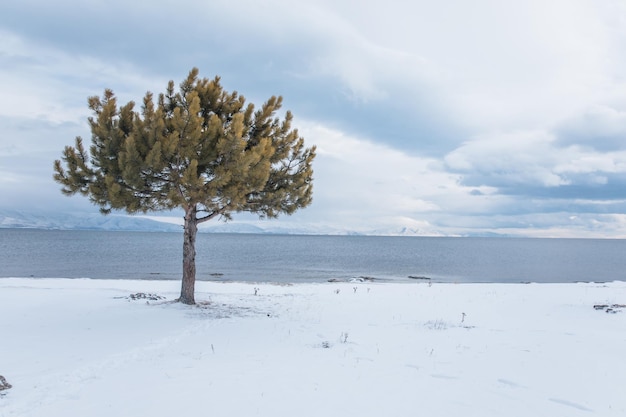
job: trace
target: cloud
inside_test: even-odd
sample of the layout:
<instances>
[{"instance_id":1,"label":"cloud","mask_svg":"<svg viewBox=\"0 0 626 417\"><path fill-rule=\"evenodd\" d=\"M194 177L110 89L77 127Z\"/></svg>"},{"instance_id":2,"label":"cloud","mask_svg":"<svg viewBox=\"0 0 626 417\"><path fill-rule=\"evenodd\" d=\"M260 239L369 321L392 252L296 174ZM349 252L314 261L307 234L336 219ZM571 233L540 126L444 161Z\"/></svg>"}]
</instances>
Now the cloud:
<instances>
[{"instance_id":1,"label":"cloud","mask_svg":"<svg viewBox=\"0 0 626 417\"><path fill-rule=\"evenodd\" d=\"M611 91L615 83L606 78L608 57L615 48L606 23L608 12L583 1L529 2L510 4L490 1L437 3L421 1L409 3L392 0L381 6L379 2L363 1L356 10L350 1L323 1L298 5L282 0L201 3L189 0L179 2L161 1L145 6L139 4L86 2L78 10L70 0L53 6L30 1L11 6L2 23L30 36L32 41L43 45L63 44L66 52L80 56L107 56L118 67L123 63L127 66L107 76L122 85L121 74L146 73L180 80L191 66L199 66L206 75L222 74L226 87L239 90L258 103L273 94L283 94L292 110L323 121L350 133L414 152L442 155L484 129L542 129L587 104L589 98ZM114 27L132 27L132 39ZM42 14L31 17L35 3ZM67 19L74 21L72 26L60 24Z\"/></svg>"},{"instance_id":2,"label":"cloud","mask_svg":"<svg viewBox=\"0 0 626 417\"><path fill-rule=\"evenodd\" d=\"M527 131L510 133L495 133L476 137L464 144L447 155L444 160L450 169L464 174L462 182L467 185L479 186L484 185L495 187L512 187L524 185L535 185L545 187L553 187L566 184L567 180L554 172L552 168L559 156L554 152L554 138L551 134L541 131Z\"/></svg>"},{"instance_id":3,"label":"cloud","mask_svg":"<svg viewBox=\"0 0 626 417\"><path fill-rule=\"evenodd\" d=\"M261 101L273 94L283 94L294 111L307 113L307 117L323 119L352 133L415 150L428 144L433 152L437 145L456 140L454 120L442 121L431 93L432 78L436 72L419 54L381 44L350 22L349 17L328 4L295 5L283 1L220 3L202 3L187 1L176 5L166 16L158 6L169 7L171 2L160 2L147 8L123 4L124 13L117 13L116 1L103 8L96 2L87 3L78 11L60 4L54 6L40 5L41 17L28 16L34 6L28 2L13 6L2 23L15 33L21 33L31 45L42 45L39 49L51 49L47 56L110 57L107 65L120 69L102 75L123 85L123 75L139 73L179 79L193 66L198 66L209 78L215 73L222 75L226 88L239 90L254 101ZM73 73L92 76L93 71L77 61ZM113 30L112 21L119 27L132 27L134 35L130 41L123 31ZM59 22L72 19L75 25L60 27ZM63 45L63 51L55 50L55 45ZM193 15L182 12L193 8ZM370 11L373 4L364 4ZM27 21L31 24L15 24Z\"/></svg>"},{"instance_id":4,"label":"cloud","mask_svg":"<svg viewBox=\"0 0 626 417\"><path fill-rule=\"evenodd\" d=\"M106 88L111 88L110 80L116 80L114 89L120 98L133 97L139 98L159 80L161 85L165 86L166 81L143 75L129 64L122 61L106 61L101 57L69 53L65 50L49 46L42 46L36 42L7 31L0 30L0 88L3 93L3 99L0 103L0 116L18 119L32 119L39 123L43 121L58 123L85 121L89 112L86 105L88 96L99 95Z\"/></svg>"},{"instance_id":5,"label":"cloud","mask_svg":"<svg viewBox=\"0 0 626 417\"><path fill-rule=\"evenodd\" d=\"M315 184L314 205L318 205L317 215L347 223L359 223L359 226L366 227L392 215L416 219L420 219L428 213L441 211L436 199L441 195L451 193L462 193L457 184L456 177L441 170L441 166L435 159L412 156L389 147L360 139L312 122L301 122L301 131L307 141L318 146L318 156L315 163ZM361 215L367 209L368 216Z\"/></svg>"},{"instance_id":6,"label":"cloud","mask_svg":"<svg viewBox=\"0 0 626 417\"><path fill-rule=\"evenodd\" d=\"M539 131L509 134L494 134L480 137L468 142L446 156L445 160L449 169L462 175L461 183L470 186L484 185L496 188L499 193L539 198L584 199L599 200L624 198L620 190L626 185L626 152L598 152L578 145L562 146L553 134Z\"/></svg>"},{"instance_id":7,"label":"cloud","mask_svg":"<svg viewBox=\"0 0 626 417\"><path fill-rule=\"evenodd\" d=\"M517 234L530 229L545 233L608 233L623 230L619 213L625 209L621 194L626 184L626 76L626 24L626 6L620 1L591 2L584 0L505 2L491 0L434 2L390 0L386 2L334 0L298 3L281 0L243 0L236 2L184 0L159 0L142 3L59 0L55 3L27 0L3 5L0 15L0 127L1 192L16 204L36 201L38 190L53 189L46 197L63 205L58 189L50 180L50 164L76 135L88 136L86 98L112 87L122 102L140 99L146 91L162 92L170 78L179 83L193 66L199 67L203 76L221 75L225 88L238 91L257 105L272 95L284 95L285 108L291 109L308 143L318 144L314 206L293 217L302 221L333 222L366 229L376 224L411 224L423 230L456 234L501 229Z\"/></svg>"},{"instance_id":8,"label":"cloud","mask_svg":"<svg viewBox=\"0 0 626 417\"><path fill-rule=\"evenodd\" d=\"M575 116L564 122L554 130L558 136L558 142L564 146L571 145L578 145L588 147L596 151L604 152L626 150L626 142L624 139L626 136L626 102L622 110L617 109L606 105L593 105L581 114Z\"/></svg>"},{"instance_id":9,"label":"cloud","mask_svg":"<svg viewBox=\"0 0 626 417\"><path fill-rule=\"evenodd\" d=\"M442 233L463 234L463 225L471 225L477 217L483 216L487 219L497 213L516 212L518 205L513 197L499 194L496 188L488 185L463 184L461 175L449 172L446 166L437 158L412 155L385 145L358 138L313 122L300 121L301 132L309 143L315 144L318 148L318 155L315 162L315 182L313 207L296 216L303 219L336 223L352 229L363 231L386 227L415 227L434 235Z\"/></svg>"}]
</instances>

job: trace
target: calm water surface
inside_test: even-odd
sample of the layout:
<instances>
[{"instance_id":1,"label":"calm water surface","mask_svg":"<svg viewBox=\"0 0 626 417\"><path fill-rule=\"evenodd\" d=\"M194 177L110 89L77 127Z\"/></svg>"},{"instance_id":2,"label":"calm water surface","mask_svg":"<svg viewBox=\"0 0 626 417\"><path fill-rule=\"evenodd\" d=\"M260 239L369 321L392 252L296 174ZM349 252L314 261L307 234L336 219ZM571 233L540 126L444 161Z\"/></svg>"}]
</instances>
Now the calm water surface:
<instances>
[{"instance_id":1,"label":"calm water surface","mask_svg":"<svg viewBox=\"0 0 626 417\"><path fill-rule=\"evenodd\" d=\"M197 242L197 276L199 280L304 282L370 277L382 280L415 281L408 276L427 277L436 282L561 282L626 280L626 240L568 239L462 238L373 237L369 236L309 236L230 234L200 234ZM182 234L172 233L32 230L28 229L0 229L0 277L45 277L137 279L180 279L182 266Z\"/></svg>"}]
</instances>

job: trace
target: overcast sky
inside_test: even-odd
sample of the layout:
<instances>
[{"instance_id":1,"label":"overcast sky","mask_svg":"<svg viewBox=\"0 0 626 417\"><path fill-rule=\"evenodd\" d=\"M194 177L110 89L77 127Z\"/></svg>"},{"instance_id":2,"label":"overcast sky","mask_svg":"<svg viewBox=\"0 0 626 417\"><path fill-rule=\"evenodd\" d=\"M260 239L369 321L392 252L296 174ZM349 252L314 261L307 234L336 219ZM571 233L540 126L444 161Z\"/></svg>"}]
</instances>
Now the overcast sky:
<instances>
[{"instance_id":1,"label":"overcast sky","mask_svg":"<svg viewBox=\"0 0 626 417\"><path fill-rule=\"evenodd\" d=\"M508 0L378 1L320 0L305 2L289 0L155 0L147 3L112 0L19 0L0 4L0 207L23 210L96 211L84 197L63 197L52 179L52 162L79 135L89 139L87 98L111 87L122 102L141 99L146 91L163 92L169 79L179 83L193 66L205 77L221 76L225 89L236 90L257 105L273 95L282 95L308 145L317 145L313 205L282 221L363 230L415 227L426 234L458 235L489 232L527 236L626 237L626 27L626 2L607 0Z\"/></svg>"}]
</instances>

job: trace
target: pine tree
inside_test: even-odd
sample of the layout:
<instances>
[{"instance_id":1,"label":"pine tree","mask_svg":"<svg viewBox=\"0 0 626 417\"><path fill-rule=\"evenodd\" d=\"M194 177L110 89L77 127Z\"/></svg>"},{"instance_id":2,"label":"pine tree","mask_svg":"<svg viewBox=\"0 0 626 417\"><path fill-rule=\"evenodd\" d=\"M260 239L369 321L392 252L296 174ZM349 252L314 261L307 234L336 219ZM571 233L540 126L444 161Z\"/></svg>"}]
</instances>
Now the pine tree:
<instances>
[{"instance_id":1,"label":"pine tree","mask_svg":"<svg viewBox=\"0 0 626 417\"><path fill-rule=\"evenodd\" d=\"M228 221L234 212L250 212L266 218L273 218L282 213L290 214L310 204L312 199L312 162L315 156L315 147L306 148L297 130L291 127L293 116L288 110L282 121L275 114L282 106L282 97L272 97L256 111L253 104L246 105L244 97L235 92L229 93L222 88L219 76L212 80L198 78L198 70L194 67L176 92L174 82L170 81L165 93L159 95L155 105L152 92L146 93L141 111L137 112L133 101L119 108L114 93L107 89L101 97L89 97L88 104L94 115L88 119L93 139L88 153L80 136L75 139L75 146L66 146L61 159L54 162L54 179L62 185L62 192L67 195L80 194L86 196L106 215L113 210L124 210L130 214L182 208L184 212L183 269L180 302L194 305L195 269L195 244L198 225L217 217Z\"/></svg>"}]
</instances>

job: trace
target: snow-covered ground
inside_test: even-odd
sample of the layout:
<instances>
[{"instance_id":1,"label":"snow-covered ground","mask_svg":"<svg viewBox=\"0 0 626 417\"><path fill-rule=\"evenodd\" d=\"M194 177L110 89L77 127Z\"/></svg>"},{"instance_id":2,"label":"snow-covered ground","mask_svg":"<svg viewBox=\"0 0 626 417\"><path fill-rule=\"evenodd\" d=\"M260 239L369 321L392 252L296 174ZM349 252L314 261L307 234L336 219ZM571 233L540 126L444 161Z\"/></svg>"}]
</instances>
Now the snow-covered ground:
<instances>
[{"instance_id":1,"label":"snow-covered ground","mask_svg":"<svg viewBox=\"0 0 626 417\"><path fill-rule=\"evenodd\" d=\"M192 307L165 301L130 300L127 296L141 292L161 295L172 301L178 295L178 281L148 281L0 278L0 372L13 387L0 392L0 417L107 416L430 416L625 416L626 408L626 308L594 309L594 305L626 304L626 284L443 284L335 283L286 285L198 282L196 297L205 303Z\"/></svg>"}]
</instances>

